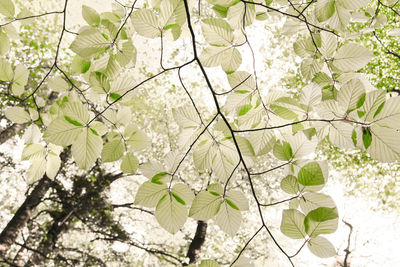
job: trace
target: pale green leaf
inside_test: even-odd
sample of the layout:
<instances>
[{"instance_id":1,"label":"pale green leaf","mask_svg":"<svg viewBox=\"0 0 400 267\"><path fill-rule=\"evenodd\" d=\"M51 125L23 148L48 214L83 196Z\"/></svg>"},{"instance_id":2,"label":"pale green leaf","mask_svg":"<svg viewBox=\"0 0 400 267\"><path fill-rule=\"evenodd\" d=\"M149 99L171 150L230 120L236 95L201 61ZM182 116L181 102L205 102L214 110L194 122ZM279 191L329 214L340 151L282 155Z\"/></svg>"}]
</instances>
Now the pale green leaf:
<instances>
[{"instance_id":1,"label":"pale green leaf","mask_svg":"<svg viewBox=\"0 0 400 267\"><path fill-rule=\"evenodd\" d=\"M215 220L218 226L225 232L232 236L236 234L239 229L241 224L242 218L240 211L231 207L227 202L228 201L224 201L220 206L220 208Z\"/></svg>"},{"instance_id":2,"label":"pale green leaf","mask_svg":"<svg viewBox=\"0 0 400 267\"><path fill-rule=\"evenodd\" d=\"M232 190L228 191L225 197L225 198L229 200L242 211L245 211L249 209L248 201L246 197L242 191L236 190Z\"/></svg>"},{"instance_id":3,"label":"pale green leaf","mask_svg":"<svg viewBox=\"0 0 400 267\"><path fill-rule=\"evenodd\" d=\"M394 162L400 158L400 134L397 129L395 129L384 127L375 124L370 127L370 131L372 136L372 141L370 145L367 150L371 157L377 160L384 162Z\"/></svg>"},{"instance_id":4,"label":"pale green leaf","mask_svg":"<svg viewBox=\"0 0 400 267\"><path fill-rule=\"evenodd\" d=\"M46 175L51 179L52 179L56 176L61 165L61 161L60 157L56 154L52 152L51 152L47 155L46 170Z\"/></svg>"},{"instance_id":5,"label":"pale green leaf","mask_svg":"<svg viewBox=\"0 0 400 267\"><path fill-rule=\"evenodd\" d=\"M305 238L307 234L306 233L304 225L304 221L305 217L302 213L296 210L292 209L287 209L289 210L283 210L282 217L282 219L280 229L283 234L291 238L296 239L301 239Z\"/></svg>"},{"instance_id":6,"label":"pale green leaf","mask_svg":"<svg viewBox=\"0 0 400 267\"><path fill-rule=\"evenodd\" d=\"M0 80L3 81L12 81L13 79L13 72L11 66L11 64L6 60L2 58L0 60Z\"/></svg>"},{"instance_id":7,"label":"pale green leaf","mask_svg":"<svg viewBox=\"0 0 400 267\"><path fill-rule=\"evenodd\" d=\"M6 117L8 119L15 123L25 123L30 121L31 119L29 113L25 111L22 107L10 107L4 110L4 114Z\"/></svg>"},{"instance_id":8,"label":"pale green leaf","mask_svg":"<svg viewBox=\"0 0 400 267\"><path fill-rule=\"evenodd\" d=\"M273 133L270 132L272 131L266 130L264 131L259 131L251 132L249 135L249 140L253 148L256 155L262 155L267 153L274 147L274 143L275 139Z\"/></svg>"},{"instance_id":9,"label":"pale green leaf","mask_svg":"<svg viewBox=\"0 0 400 267\"><path fill-rule=\"evenodd\" d=\"M149 181L147 181L140 186L136 195L134 203L136 205L140 205L146 207L152 208L156 206L159 201L164 195L168 193L168 189L166 185L163 183L153 183Z\"/></svg>"},{"instance_id":10,"label":"pale green leaf","mask_svg":"<svg viewBox=\"0 0 400 267\"><path fill-rule=\"evenodd\" d=\"M302 198L299 199L300 203L300 206L303 212L307 214L308 213L312 210L314 210L320 207L322 207L335 208L336 206L334 202L330 196L321 193L317 193L309 192L304 194L303 194Z\"/></svg>"},{"instance_id":11,"label":"pale green leaf","mask_svg":"<svg viewBox=\"0 0 400 267\"><path fill-rule=\"evenodd\" d=\"M220 267L220 265L216 262L212 260L202 260L199 266L200 267Z\"/></svg>"},{"instance_id":12,"label":"pale green leaf","mask_svg":"<svg viewBox=\"0 0 400 267\"><path fill-rule=\"evenodd\" d=\"M111 140L111 141L104 144L101 154L102 161L105 162L112 162L120 159L123 155L125 148L124 150L124 145L122 139L114 139L116 140Z\"/></svg>"},{"instance_id":13,"label":"pale green leaf","mask_svg":"<svg viewBox=\"0 0 400 267\"><path fill-rule=\"evenodd\" d=\"M13 2L10 0L1 0L0 3L0 13L7 17L13 17L15 13L15 8Z\"/></svg>"},{"instance_id":14,"label":"pale green leaf","mask_svg":"<svg viewBox=\"0 0 400 267\"><path fill-rule=\"evenodd\" d=\"M180 198L182 199L186 206L187 205L191 205L193 201L194 197L192 190L190 190L188 186L184 184L180 183L174 185L171 191L173 193Z\"/></svg>"},{"instance_id":15,"label":"pale green leaf","mask_svg":"<svg viewBox=\"0 0 400 267\"><path fill-rule=\"evenodd\" d=\"M71 88L70 87L68 83L60 76L55 76L53 77L48 79L47 82L50 89L56 92L62 92L66 91Z\"/></svg>"},{"instance_id":16,"label":"pale green leaf","mask_svg":"<svg viewBox=\"0 0 400 267\"><path fill-rule=\"evenodd\" d=\"M156 207L155 216L160 225L166 230L172 234L174 234L183 226L186 221L187 217L187 206L177 201L177 200L173 195L173 193L167 193L161 198Z\"/></svg>"},{"instance_id":17,"label":"pale green leaf","mask_svg":"<svg viewBox=\"0 0 400 267\"><path fill-rule=\"evenodd\" d=\"M200 140L200 142L194 150L193 155L193 159L195 167L200 170L203 170L211 168L212 163L212 159L213 159L216 152L216 149L211 138L207 138L206 140L205 138Z\"/></svg>"},{"instance_id":18,"label":"pale green leaf","mask_svg":"<svg viewBox=\"0 0 400 267\"><path fill-rule=\"evenodd\" d=\"M329 19L334 14L335 10L335 0L319 0L316 4L314 12L315 12L315 15L319 22L323 22Z\"/></svg>"},{"instance_id":19,"label":"pale green leaf","mask_svg":"<svg viewBox=\"0 0 400 267\"><path fill-rule=\"evenodd\" d=\"M299 184L296 177L292 175L289 175L282 179L282 180L280 185L283 191L284 191L289 194L297 194L299 190Z\"/></svg>"},{"instance_id":20,"label":"pale green leaf","mask_svg":"<svg viewBox=\"0 0 400 267\"><path fill-rule=\"evenodd\" d=\"M14 76L12 86L11 88L14 95L20 96L25 90L25 85L27 84L29 73L28 69L22 64L18 64L15 69L14 72Z\"/></svg>"},{"instance_id":21,"label":"pale green leaf","mask_svg":"<svg viewBox=\"0 0 400 267\"><path fill-rule=\"evenodd\" d=\"M131 18L132 23L137 33L145 37L152 38L154 38L160 36L161 32L158 25L159 25L158 19L154 12L152 10L146 9L141 9L132 13Z\"/></svg>"},{"instance_id":22,"label":"pale green leaf","mask_svg":"<svg viewBox=\"0 0 400 267\"><path fill-rule=\"evenodd\" d=\"M216 176L220 181L224 182L230 177L236 166L239 162L239 156L235 147L231 140L227 140L220 143L216 146L215 151L215 155L212 160L212 167L214 171Z\"/></svg>"},{"instance_id":23,"label":"pale green leaf","mask_svg":"<svg viewBox=\"0 0 400 267\"><path fill-rule=\"evenodd\" d=\"M0 55L3 55L7 53L9 49L10 45L10 42L8 37L6 33L2 31L0 31Z\"/></svg>"},{"instance_id":24,"label":"pale green leaf","mask_svg":"<svg viewBox=\"0 0 400 267\"><path fill-rule=\"evenodd\" d=\"M343 71L356 71L364 67L374 56L371 51L367 48L358 44L354 43L349 43L342 46L337 52L334 58L333 62L334 66Z\"/></svg>"},{"instance_id":25,"label":"pale green leaf","mask_svg":"<svg viewBox=\"0 0 400 267\"><path fill-rule=\"evenodd\" d=\"M335 6L335 10L336 10L332 16L329 20L329 24L332 28L337 30L341 32L343 32L346 28L350 21L351 16L350 11L346 9L341 6L336 4Z\"/></svg>"},{"instance_id":26,"label":"pale green leaf","mask_svg":"<svg viewBox=\"0 0 400 267\"><path fill-rule=\"evenodd\" d=\"M38 144L29 144L23 149L22 153L21 160L27 160L40 158L44 158L46 151L44 147L42 145Z\"/></svg>"},{"instance_id":27,"label":"pale green leaf","mask_svg":"<svg viewBox=\"0 0 400 267\"><path fill-rule=\"evenodd\" d=\"M253 5L247 4L245 9L244 3L240 2L238 2L238 3L230 7L227 14L227 18L228 20L230 25L235 29L241 29L246 27L252 24L255 19L256 15L255 9L255 5ZM245 17L244 21L245 25L243 25L243 19L244 15Z\"/></svg>"},{"instance_id":28,"label":"pale green leaf","mask_svg":"<svg viewBox=\"0 0 400 267\"><path fill-rule=\"evenodd\" d=\"M204 19L202 22L202 28L203 34L207 42L212 45L219 46L228 46L232 44L233 38L233 31L229 24L224 20L222 19L208 18L210 19Z\"/></svg>"},{"instance_id":29,"label":"pale green leaf","mask_svg":"<svg viewBox=\"0 0 400 267\"><path fill-rule=\"evenodd\" d=\"M139 166L139 162L137 158L131 153L127 153L122 160L120 167L121 171L125 173L135 174Z\"/></svg>"},{"instance_id":30,"label":"pale green leaf","mask_svg":"<svg viewBox=\"0 0 400 267\"><path fill-rule=\"evenodd\" d=\"M186 106L183 106L178 108L174 108L172 109L172 113L176 123L181 127L184 128L197 128L201 123L199 116L196 111L191 104Z\"/></svg>"},{"instance_id":31,"label":"pale green leaf","mask_svg":"<svg viewBox=\"0 0 400 267\"><path fill-rule=\"evenodd\" d=\"M371 1L372 0L337 0L338 3L345 8L349 10L356 10L364 7L368 5Z\"/></svg>"},{"instance_id":32,"label":"pale green leaf","mask_svg":"<svg viewBox=\"0 0 400 267\"><path fill-rule=\"evenodd\" d=\"M321 31L321 47L318 49L325 58L329 58L333 57L334 53L336 52L338 41L337 42L337 37L333 34L332 33L323 31L322 33Z\"/></svg>"},{"instance_id":33,"label":"pale green leaf","mask_svg":"<svg viewBox=\"0 0 400 267\"><path fill-rule=\"evenodd\" d=\"M100 16L97 12L97 11L90 7L85 5L82 5L82 16L87 23L91 26L95 27L99 25L100 23Z\"/></svg>"},{"instance_id":34,"label":"pale green leaf","mask_svg":"<svg viewBox=\"0 0 400 267\"><path fill-rule=\"evenodd\" d=\"M37 158L32 160L31 162L32 162L27 172L27 181L29 184L35 182L41 178L42 178L46 171L46 161L44 157L40 158Z\"/></svg>"},{"instance_id":35,"label":"pale green leaf","mask_svg":"<svg viewBox=\"0 0 400 267\"><path fill-rule=\"evenodd\" d=\"M89 28L91 29L86 29L79 33L79 34L76 38L72 43L70 47L71 50L80 56L85 59L89 59L93 56L105 51L106 49L110 47L111 40L106 39L104 35L99 31L93 28Z\"/></svg>"},{"instance_id":36,"label":"pale green leaf","mask_svg":"<svg viewBox=\"0 0 400 267\"><path fill-rule=\"evenodd\" d=\"M313 237L309 240L307 245L311 252L315 255L321 258L328 258L337 255L336 249L334 247L326 238L319 236L315 237Z\"/></svg>"},{"instance_id":37,"label":"pale green leaf","mask_svg":"<svg viewBox=\"0 0 400 267\"><path fill-rule=\"evenodd\" d=\"M210 193L210 191L201 191L195 198L193 202L189 212L189 216L197 220L207 220L213 218L218 212L222 203L222 197L219 195L215 195Z\"/></svg>"},{"instance_id":38,"label":"pale green leaf","mask_svg":"<svg viewBox=\"0 0 400 267\"><path fill-rule=\"evenodd\" d=\"M81 74L85 73L90 69L91 63L90 61L87 61L78 55L77 55L73 58L71 66L73 71L80 74L83 73Z\"/></svg>"},{"instance_id":39,"label":"pale green leaf","mask_svg":"<svg viewBox=\"0 0 400 267\"><path fill-rule=\"evenodd\" d=\"M95 162L100 155L102 150L103 145L103 141L101 137L92 133L89 128L84 128L79 134L76 139L72 144L71 153L75 161L79 167L85 170L89 169Z\"/></svg>"},{"instance_id":40,"label":"pale green leaf","mask_svg":"<svg viewBox=\"0 0 400 267\"><path fill-rule=\"evenodd\" d=\"M128 146L136 151L139 151L144 149L150 146L151 144L151 139L147 136L145 132L139 129L135 126L131 126L133 127L126 127L125 132L125 136L128 138L126 142Z\"/></svg>"},{"instance_id":41,"label":"pale green leaf","mask_svg":"<svg viewBox=\"0 0 400 267\"><path fill-rule=\"evenodd\" d=\"M186 21L186 15L185 11L184 2L181 0L166 0L161 2L160 6L160 10L159 25L160 25L162 29L166 29L169 25L177 25L178 27L183 25Z\"/></svg>"},{"instance_id":42,"label":"pale green leaf","mask_svg":"<svg viewBox=\"0 0 400 267\"><path fill-rule=\"evenodd\" d=\"M39 127L35 124L31 124L25 131L22 137L22 140L23 138L25 144L34 143L38 143L41 137L41 133Z\"/></svg>"},{"instance_id":43,"label":"pale green leaf","mask_svg":"<svg viewBox=\"0 0 400 267\"><path fill-rule=\"evenodd\" d=\"M241 255L232 266L233 267L255 267L253 266L255 265L251 264L250 259Z\"/></svg>"}]
</instances>

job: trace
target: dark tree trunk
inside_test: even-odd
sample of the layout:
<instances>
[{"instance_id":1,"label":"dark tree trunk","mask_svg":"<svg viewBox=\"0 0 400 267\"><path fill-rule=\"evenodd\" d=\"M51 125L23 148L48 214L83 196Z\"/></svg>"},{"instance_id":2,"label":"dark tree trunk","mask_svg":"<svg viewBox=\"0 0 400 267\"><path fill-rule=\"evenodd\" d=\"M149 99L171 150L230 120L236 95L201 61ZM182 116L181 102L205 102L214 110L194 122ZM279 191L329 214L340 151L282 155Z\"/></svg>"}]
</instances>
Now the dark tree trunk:
<instances>
[{"instance_id":1,"label":"dark tree trunk","mask_svg":"<svg viewBox=\"0 0 400 267\"><path fill-rule=\"evenodd\" d=\"M3 230L0 235L0 258L3 258L6 254L11 245L15 242L15 240L30 218L33 212L44 197L50 186L51 180L45 175L38 183L27 197L23 203L19 208L13 217L6 226Z\"/></svg>"},{"instance_id":2,"label":"dark tree trunk","mask_svg":"<svg viewBox=\"0 0 400 267\"><path fill-rule=\"evenodd\" d=\"M54 217L54 221L35 251L33 253L28 261L25 265L27 267L39 265L46 259L48 255L52 253L56 247L57 242L61 235L70 229L72 220L77 217L81 219L85 217L91 211L96 208L97 203L96 199L100 197L101 193L114 181L123 176L122 173L114 174L99 175L96 182L92 185L87 181L85 176L75 178L73 192L75 193L71 196L62 188L56 185L55 188L63 204L63 211ZM81 189L85 189L85 193L82 194L83 190Z\"/></svg>"},{"instance_id":3,"label":"dark tree trunk","mask_svg":"<svg viewBox=\"0 0 400 267\"><path fill-rule=\"evenodd\" d=\"M0 144L2 144L4 143L12 137L16 135L19 131L23 129L26 126L23 124L18 124L14 123L0 132Z\"/></svg>"},{"instance_id":4,"label":"dark tree trunk","mask_svg":"<svg viewBox=\"0 0 400 267\"><path fill-rule=\"evenodd\" d=\"M192 264L197 262L199 258L199 255L201 251L201 249L205 241L208 223L204 221L198 221L196 232L194 238L193 238L188 250L187 255L190 259L189 264Z\"/></svg>"}]
</instances>

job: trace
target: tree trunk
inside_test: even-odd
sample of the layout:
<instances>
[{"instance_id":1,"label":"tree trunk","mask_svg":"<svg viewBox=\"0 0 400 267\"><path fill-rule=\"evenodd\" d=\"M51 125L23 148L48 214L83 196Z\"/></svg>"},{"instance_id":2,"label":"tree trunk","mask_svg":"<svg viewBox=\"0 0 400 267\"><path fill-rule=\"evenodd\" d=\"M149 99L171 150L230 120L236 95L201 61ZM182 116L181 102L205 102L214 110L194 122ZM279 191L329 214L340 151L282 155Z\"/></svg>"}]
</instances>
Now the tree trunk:
<instances>
[{"instance_id":1,"label":"tree trunk","mask_svg":"<svg viewBox=\"0 0 400 267\"><path fill-rule=\"evenodd\" d=\"M6 254L11 245L15 242L15 240L30 218L33 212L44 197L50 186L51 180L45 175L38 183L27 197L23 203L19 208L13 217L6 226L3 230L0 235L0 258L3 258Z\"/></svg>"},{"instance_id":2,"label":"tree trunk","mask_svg":"<svg viewBox=\"0 0 400 267\"><path fill-rule=\"evenodd\" d=\"M204 244L208 225L207 222L203 221L198 221L196 232L194 237L190 245L187 253L187 257L190 259L189 264L192 264L197 262L198 261L202 246Z\"/></svg>"},{"instance_id":3,"label":"tree trunk","mask_svg":"<svg viewBox=\"0 0 400 267\"><path fill-rule=\"evenodd\" d=\"M10 126L6 128L0 132L0 145L4 143L9 139L14 136L21 130L25 127L23 124L17 124L15 123Z\"/></svg>"}]
</instances>

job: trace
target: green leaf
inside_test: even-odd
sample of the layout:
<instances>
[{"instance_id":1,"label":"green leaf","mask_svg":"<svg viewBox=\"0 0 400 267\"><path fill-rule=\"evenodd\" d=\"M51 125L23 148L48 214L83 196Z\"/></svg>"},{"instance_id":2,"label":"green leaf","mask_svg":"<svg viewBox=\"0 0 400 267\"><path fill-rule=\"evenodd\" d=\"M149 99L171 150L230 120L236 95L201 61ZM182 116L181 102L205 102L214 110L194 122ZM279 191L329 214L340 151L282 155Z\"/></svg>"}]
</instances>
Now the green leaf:
<instances>
[{"instance_id":1,"label":"green leaf","mask_svg":"<svg viewBox=\"0 0 400 267\"><path fill-rule=\"evenodd\" d=\"M137 158L131 153L127 153L122 160L120 167L121 171L125 173L134 174L135 174L139 166L139 162Z\"/></svg>"},{"instance_id":2,"label":"green leaf","mask_svg":"<svg viewBox=\"0 0 400 267\"><path fill-rule=\"evenodd\" d=\"M76 139L72 144L71 153L75 161L79 167L85 170L89 169L95 162L100 155L102 150L103 145L103 141L101 137L94 134L88 128L84 128L79 134Z\"/></svg>"},{"instance_id":3,"label":"green leaf","mask_svg":"<svg viewBox=\"0 0 400 267\"><path fill-rule=\"evenodd\" d=\"M277 142L276 142L274 146L273 151L274 156L280 160L285 161L286 161L290 160L293 156L293 152L291 146L288 142L284 141L283 142L279 141Z\"/></svg>"},{"instance_id":4,"label":"green leaf","mask_svg":"<svg viewBox=\"0 0 400 267\"><path fill-rule=\"evenodd\" d=\"M233 208L236 209L243 211L245 211L249 209L248 201L245 195L241 191L237 190L231 190L229 191L228 191L225 197L226 202Z\"/></svg>"},{"instance_id":5,"label":"green leaf","mask_svg":"<svg viewBox=\"0 0 400 267\"><path fill-rule=\"evenodd\" d=\"M12 81L13 79L13 72L11 66L11 64L6 60L2 58L0 60L0 80L3 81Z\"/></svg>"},{"instance_id":6,"label":"green leaf","mask_svg":"<svg viewBox=\"0 0 400 267\"><path fill-rule=\"evenodd\" d=\"M78 55L76 55L73 59L72 64L71 66L73 71L76 73L82 74L87 72L90 68L91 66L91 62L89 61L87 61Z\"/></svg>"},{"instance_id":7,"label":"green leaf","mask_svg":"<svg viewBox=\"0 0 400 267\"><path fill-rule=\"evenodd\" d=\"M74 120L67 116L64 116L64 119L71 124L78 127L83 126L83 124L75 120Z\"/></svg>"},{"instance_id":8,"label":"green leaf","mask_svg":"<svg viewBox=\"0 0 400 267\"><path fill-rule=\"evenodd\" d=\"M228 46L232 44L233 38L233 31L229 24L224 20L222 19L208 18L210 19L204 19L202 22L202 29L204 37L209 44L216 46Z\"/></svg>"},{"instance_id":9,"label":"green leaf","mask_svg":"<svg viewBox=\"0 0 400 267\"><path fill-rule=\"evenodd\" d=\"M246 104L248 105L244 105L240 107L238 114L238 116L242 116L246 114L252 107L252 105L250 104Z\"/></svg>"},{"instance_id":10,"label":"green leaf","mask_svg":"<svg viewBox=\"0 0 400 267\"><path fill-rule=\"evenodd\" d=\"M335 219L339 217L338 216L337 209L335 208L320 207L316 209L311 211L307 214L307 217L312 220L318 222L322 222Z\"/></svg>"},{"instance_id":11,"label":"green leaf","mask_svg":"<svg viewBox=\"0 0 400 267\"><path fill-rule=\"evenodd\" d=\"M323 174L320 165L316 162L312 162L307 164L301 168L298 174L298 182L303 185L308 186L321 185L325 183L324 175Z\"/></svg>"},{"instance_id":12,"label":"green leaf","mask_svg":"<svg viewBox=\"0 0 400 267\"><path fill-rule=\"evenodd\" d=\"M230 8L219 5L214 5L212 8L218 16L225 18L227 17L228 9Z\"/></svg>"},{"instance_id":13,"label":"green leaf","mask_svg":"<svg viewBox=\"0 0 400 267\"><path fill-rule=\"evenodd\" d=\"M291 238L296 239L301 239L305 238L307 234L306 233L304 223L305 215L300 212L296 210L292 209L287 209L289 210L283 210L281 224L280 229L283 234Z\"/></svg>"},{"instance_id":14,"label":"green leaf","mask_svg":"<svg viewBox=\"0 0 400 267\"><path fill-rule=\"evenodd\" d=\"M241 214L237 206L225 199L225 200L220 206L220 208L215 220L218 226L225 232L232 236L236 234L240 227L242 218Z\"/></svg>"},{"instance_id":15,"label":"green leaf","mask_svg":"<svg viewBox=\"0 0 400 267\"><path fill-rule=\"evenodd\" d=\"M307 245L310 251L315 255L321 258L328 258L337 255L336 249L334 247L326 238L319 236L315 237L313 237L308 241Z\"/></svg>"},{"instance_id":16,"label":"green leaf","mask_svg":"<svg viewBox=\"0 0 400 267\"><path fill-rule=\"evenodd\" d=\"M333 0L319 0L316 5L315 8L315 15L319 22L323 22L329 19L334 14L335 10L335 1Z\"/></svg>"},{"instance_id":17,"label":"green leaf","mask_svg":"<svg viewBox=\"0 0 400 267\"><path fill-rule=\"evenodd\" d=\"M145 37L152 38L159 37L161 33L161 31L159 27L158 28L159 23L157 17L153 11L148 9L141 9L132 13L131 18L131 19L133 26L137 32L139 34Z\"/></svg>"},{"instance_id":18,"label":"green leaf","mask_svg":"<svg viewBox=\"0 0 400 267\"><path fill-rule=\"evenodd\" d=\"M374 119L377 115L379 115L379 114L382 110L385 104L385 102L382 102L378 107L376 111L373 116Z\"/></svg>"},{"instance_id":19,"label":"green leaf","mask_svg":"<svg viewBox=\"0 0 400 267\"><path fill-rule=\"evenodd\" d=\"M320 207L335 208L336 206L334 202L330 196L320 193L307 192L299 199L300 203L299 202L302 211L307 214L307 213Z\"/></svg>"},{"instance_id":20,"label":"green leaf","mask_svg":"<svg viewBox=\"0 0 400 267\"><path fill-rule=\"evenodd\" d=\"M313 237L322 234L329 234L335 232L337 228L338 224L338 216L336 208L329 208L321 207L314 210L310 211L304 220L305 229L309 236Z\"/></svg>"},{"instance_id":21,"label":"green leaf","mask_svg":"<svg viewBox=\"0 0 400 267\"><path fill-rule=\"evenodd\" d=\"M153 183L149 181L147 181L140 186L136 195L134 203L136 205L140 205L146 207L152 208L155 207L162 197L168 193L168 187L163 183Z\"/></svg>"},{"instance_id":22,"label":"green leaf","mask_svg":"<svg viewBox=\"0 0 400 267\"><path fill-rule=\"evenodd\" d=\"M10 0L1 0L0 3L0 13L7 17L12 18L14 16L15 12L15 8L13 2Z\"/></svg>"},{"instance_id":23,"label":"green leaf","mask_svg":"<svg viewBox=\"0 0 400 267\"><path fill-rule=\"evenodd\" d=\"M334 58L333 62L334 66L341 70L345 72L356 71L362 68L372 59L374 55L370 50L365 47L355 43L347 43L340 48Z\"/></svg>"},{"instance_id":24,"label":"green leaf","mask_svg":"<svg viewBox=\"0 0 400 267\"><path fill-rule=\"evenodd\" d=\"M167 172L161 172L156 174L151 178L151 182L157 182L161 180L165 177L169 175L168 174Z\"/></svg>"},{"instance_id":25,"label":"green leaf","mask_svg":"<svg viewBox=\"0 0 400 267\"><path fill-rule=\"evenodd\" d=\"M187 207L179 201L180 199L176 194L172 193L168 193L163 196L157 204L155 212L155 216L160 225L166 230L172 234L175 234L183 226L186 221L187 217Z\"/></svg>"},{"instance_id":26,"label":"green leaf","mask_svg":"<svg viewBox=\"0 0 400 267\"><path fill-rule=\"evenodd\" d=\"M284 191L289 194L297 194L299 191L299 184L296 177L292 175L289 175L282 179L282 180L280 185L283 191Z\"/></svg>"},{"instance_id":27,"label":"green leaf","mask_svg":"<svg viewBox=\"0 0 400 267\"><path fill-rule=\"evenodd\" d=\"M193 192L189 188L187 185L180 183L174 185L171 191L173 195L177 200L179 203L178 198L182 200L181 204L182 203L184 205L191 205L192 201L193 203L194 196Z\"/></svg>"},{"instance_id":28,"label":"green leaf","mask_svg":"<svg viewBox=\"0 0 400 267\"><path fill-rule=\"evenodd\" d=\"M22 107L10 107L4 110L4 114L6 117L8 119L15 123L25 123L30 121L31 119L29 113L25 111Z\"/></svg>"},{"instance_id":29,"label":"green leaf","mask_svg":"<svg viewBox=\"0 0 400 267\"><path fill-rule=\"evenodd\" d=\"M97 12L97 11L90 7L85 5L82 5L82 16L87 23L91 26L95 27L99 25L100 23L100 16Z\"/></svg>"},{"instance_id":30,"label":"green leaf","mask_svg":"<svg viewBox=\"0 0 400 267\"><path fill-rule=\"evenodd\" d=\"M195 198L193 202L189 212L189 216L197 220L207 220L212 218L217 214L220 209L222 202L222 198L223 197L212 194L208 191L201 191Z\"/></svg>"},{"instance_id":31,"label":"green leaf","mask_svg":"<svg viewBox=\"0 0 400 267\"><path fill-rule=\"evenodd\" d=\"M118 139L114 140L111 140L111 141L104 144L103 149L101 153L101 157L103 162L111 162L119 160L123 155L125 150L124 145L122 139Z\"/></svg>"},{"instance_id":32,"label":"green leaf","mask_svg":"<svg viewBox=\"0 0 400 267\"><path fill-rule=\"evenodd\" d=\"M363 136L363 142L365 149L368 149L372 142L372 137L370 129L367 127L363 127L362 130L363 134L362 138Z\"/></svg>"}]
</instances>

